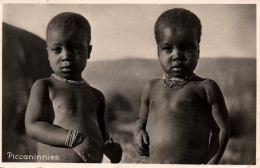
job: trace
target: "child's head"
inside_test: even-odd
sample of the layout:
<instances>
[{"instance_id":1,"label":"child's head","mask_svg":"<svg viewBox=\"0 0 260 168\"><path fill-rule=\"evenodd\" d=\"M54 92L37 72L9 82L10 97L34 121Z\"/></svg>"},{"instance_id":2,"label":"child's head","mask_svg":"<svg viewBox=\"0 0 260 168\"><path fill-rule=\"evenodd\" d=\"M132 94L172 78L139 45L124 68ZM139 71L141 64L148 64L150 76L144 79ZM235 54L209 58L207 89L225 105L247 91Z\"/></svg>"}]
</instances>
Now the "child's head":
<instances>
[{"instance_id":1,"label":"child's head","mask_svg":"<svg viewBox=\"0 0 260 168\"><path fill-rule=\"evenodd\" d=\"M90 44L91 36L91 29L88 21L82 16L78 14L69 12L65 12L60 14L59 14L52 18L47 27L46 39L47 43L47 49L51 66L54 72L58 75L65 78L75 79L75 80L80 78L82 72L86 66L87 60L90 56L90 54L92 47Z\"/></svg>"},{"instance_id":2,"label":"child's head","mask_svg":"<svg viewBox=\"0 0 260 168\"><path fill-rule=\"evenodd\" d=\"M188 10L180 8L175 8L165 11L164 13L160 15L155 24L155 36L157 44L160 40L159 33L159 31L167 27L173 29L177 27L188 28L195 28L196 30L198 41L198 43L200 43L201 31L202 28L201 23L199 19L195 14Z\"/></svg>"},{"instance_id":3,"label":"child's head","mask_svg":"<svg viewBox=\"0 0 260 168\"><path fill-rule=\"evenodd\" d=\"M155 36L158 47L158 56L163 70L168 74L172 76L181 78L192 75L193 72L196 67L199 56L199 46L201 34L201 25L200 21L196 15L189 11L181 8L172 9L167 11L160 15L156 22L155 27Z\"/></svg>"},{"instance_id":4,"label":"child's head","mask_svg":"<svg viewBox=\"0 0 260 168\"><path fill-rule=\"evenodd\" d=\"M72 31L72 30L81 32L82 33L84 32L86 36L86 40L88 41L88 45L90 44L91 38L91 28L89 23L88 20L81 15L76 13L70 12L63 12L65 13L61 13L52 18L50 22L48 23L46 36L47 42L50 35L53 30Z\"/></svg>"}]
</instances>

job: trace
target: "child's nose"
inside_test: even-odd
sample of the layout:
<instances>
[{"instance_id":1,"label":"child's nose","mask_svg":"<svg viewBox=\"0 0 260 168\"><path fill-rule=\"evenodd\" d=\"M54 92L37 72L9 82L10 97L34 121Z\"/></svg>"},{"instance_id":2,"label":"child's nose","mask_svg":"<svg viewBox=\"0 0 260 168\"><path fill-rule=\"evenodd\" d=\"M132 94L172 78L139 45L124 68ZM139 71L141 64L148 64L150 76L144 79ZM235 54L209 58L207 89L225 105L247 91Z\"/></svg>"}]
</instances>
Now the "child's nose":
<instances>
[{"instance_id":1,"label":"child's nose","mask_svg":"<svg viewBox=\"0 0 260 168\"><path fill-rule=\"evenodd\" d=\"M71 60L72 55L70 51L65 49L63 50L62 61L66 61Z\"/></svg>"},{"instance_id":2,"label":"child's nose","mask_svg":"<svg viewBox=\"0 0 260 168\"><path fill-rule=\"evenodd\" d=\"M184 52L182 50L178 48L174 48L172 52L172 60L174 61L178 60L182 60L183 58Z\"/></svg>"}]
</instances>

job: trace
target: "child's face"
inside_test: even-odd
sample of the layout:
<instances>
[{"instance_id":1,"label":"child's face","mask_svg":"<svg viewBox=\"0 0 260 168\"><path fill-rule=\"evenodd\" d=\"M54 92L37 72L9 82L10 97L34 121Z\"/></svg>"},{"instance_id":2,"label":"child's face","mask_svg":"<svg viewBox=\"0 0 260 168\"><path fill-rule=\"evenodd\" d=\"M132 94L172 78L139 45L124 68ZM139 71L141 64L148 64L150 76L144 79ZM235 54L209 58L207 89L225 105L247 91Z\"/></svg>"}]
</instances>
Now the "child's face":
<instances>
[{"instance_id":1,"label":"child's face","mask_svg":"<svg viewBox=\"0 0 260 168\"><path fill-rule=\"evenodd\" d=\"M168 74L172 76L180 78L191 75L196 67L199 57L199 45L197 36L196 29L192 28L183 28L177 27L173 28L165 27L166 28L162 28L159 32L158 53L159 60L162 68L167 74Z\"/></svg>"},{"instance_id":2,"label":"child's face","mask_svg":"<svg viewBox=\"0 0 260 168\"><path fill-rule=\"evenodd\" d=\"M89 46L87 40L87 36L85 32L72 30L68 31L61 29L55 29L50 31L48 37L47 42L47 46L48 56L52 70L58 75L64 78L77 80L77 79L81 78L81 74L85 67L87 62L87 59L89 59L92 46Z\"/></svg>"}]
</instances>

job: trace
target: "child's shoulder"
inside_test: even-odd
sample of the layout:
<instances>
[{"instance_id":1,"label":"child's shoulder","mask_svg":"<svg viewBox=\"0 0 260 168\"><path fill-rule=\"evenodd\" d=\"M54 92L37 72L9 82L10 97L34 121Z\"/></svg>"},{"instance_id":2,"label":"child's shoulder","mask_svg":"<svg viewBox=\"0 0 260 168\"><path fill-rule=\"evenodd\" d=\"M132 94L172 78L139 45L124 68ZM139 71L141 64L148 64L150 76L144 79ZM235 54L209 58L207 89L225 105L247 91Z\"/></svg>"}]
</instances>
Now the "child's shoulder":
<instances>
[{"instance_id":1,"label":"child's shoulder","mask_svg":"<svg viewBox=\"0 0 260 168\"><path fill-rule=\"evenodd\" d=\"M45 94L49 93L49 89L50 83L51 83L49 78L45 78L43 79L39 79L34 82L31 89L31 95L36 95L38 96L43 95L47 95Z\"/></svg>"},{"instance_id":2,"label":"child's shoulder","mask_svg":"<svg viewBox=\"0 0 260 168\"><path fill-rule=\"evenodd\" d=\"M206 78L201 78L202 80L201 79L201 83L207 92L207 90L212 90L213 88L213 90L217 88L218 88L218 84L212 79Z\"/></svg>"},{"instance_id":3,"label":"child's shoulder","mask_svg":"<svg viewBox=\"0 0 260 168\"><path fill-rule=\"evenodd\" d=\"M201 84L202 84L207 96L207 98L209 102L210 103L215 102L213 101L217 100L222 97L222 93L220 88L217 83L213 80L208 78L204 78L201 82Z\"/></svg>"},{"instance_id":4,"label":"child's shoulder","mask_svg":"<svg viewBox=\"0 0 260 168\"><path fill-rule=\"evenodd\" d=\"M200 83L198 84L201 85L206 89L207 88L214 87L218 86L216 82L213 80L209 78L204 78L197 75L192 79L192 81Z\"/></svg>"},{"instance_id":5,"label":"child's shoulder","mask_svg":"<svg viewBox=\"0 0 260 168\"><path fill-rule=\"evenodd\" d=\"M148 88L146 89L150 88L150 89L157 85L157 84L162 82L162 79L160 78L155 78L157 79L152 79L145 84L145 88Z\"/></svg>"},{"instance_id":6,"label":"child's shoulder","mask_svg":"<svg viewBox=\"0 0 260 168\"><path fill-rule=\"evenodd\" d=\"M39 79L35 81L32 87L36 88L34 87L39 88L43 88L48 87L49 84L50 86L51 80L50 78L41 78L43 79Z\"/></svg>"},{"instance_id":7,"label":"child's shoulder","mask_svg":"<svg viewBox=\"0 0 260 168\"><path fill-rule=\"evenodd\" d=\"M143 94L148 95L150 94L151 91L152 93L154 89L158 88L158 86L162 86L162 79L158 78L157 79L153 79L147 82L146 83L143 88Z\"/></svg>"},{"instance_id":8,"label":"child's shoulder","mask_svg":"<svg viewBox=\"0 0 260 168\"><path fill-rule=\"evenodd\" d=\"M101 91L94 87L89 85L90 89L91 89L93 94L103 103L105 103L105 99L104 95Z\"/></svg>"},{"instance_id":9,"label":"child's shoulder","mask_svg":"<svg viewBox=\"0 0 260 168\"><path fill-rule=\"evenodd\" d=\"M104 96L102 92L98 89L90 85L89 86L91 90L92 90L94 94L100 96Z\"/></svg>"}]
</instances>

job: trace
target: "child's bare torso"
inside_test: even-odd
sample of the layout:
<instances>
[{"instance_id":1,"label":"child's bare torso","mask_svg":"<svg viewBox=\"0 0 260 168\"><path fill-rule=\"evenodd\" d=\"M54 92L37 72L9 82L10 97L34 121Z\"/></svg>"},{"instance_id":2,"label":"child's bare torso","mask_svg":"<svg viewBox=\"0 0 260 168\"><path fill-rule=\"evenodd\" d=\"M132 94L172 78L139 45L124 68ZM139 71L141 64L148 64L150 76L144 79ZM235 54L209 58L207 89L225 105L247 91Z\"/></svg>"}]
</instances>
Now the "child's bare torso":
<instances>
[{"instance_id":1,"label":"child's bare torso","mask_svg":"<svg viewBox=\"0 0 260 168\"><path fill-rule=\"evenodd\" d=\"M84 133L89 137L93 138L97 143L91 145L98 145L97 149L100 149L100 153L102 153L102 147L103 142L101 132L98 125L97 112L99 109L101 103L102 103L97 93L98 91L86 84L81 85L71 84L51 78L49 78L48 84L50 101L52 104L53 110L53 114L49 114L49 119L53 125L57 125L69 130L74 130L79 132ZM59 162L81 162L83 161L73 150L66 148L62 148L46 145L38 142L38 155L54 155L60 158L52 161ZM45 160L49 162L53 160L51 160ZM43 161L42 159L38 161Z\"/></svg>"},{"instance_id":2,"label":"child's bare torso","mask_svg":"<svg viewBox=\"0 0 260 168\"><path fill-rule=\"evenodd\" d=\"M147 160L153 163L177 163L196 164L201 163L203 158L206 154L209 142L211 108L207 102L207 96L203 86L205 80L198 77L196 81L191 81L182 88L177 90L166 87L164 83L161 79L155 80L154 79L149 98L149 114L147 124L147 132L150 138L150 156Z\"/></svg>"}]
</instances>

